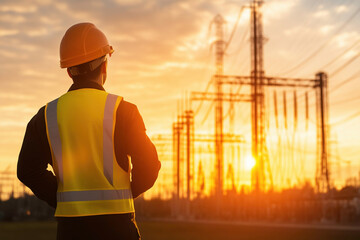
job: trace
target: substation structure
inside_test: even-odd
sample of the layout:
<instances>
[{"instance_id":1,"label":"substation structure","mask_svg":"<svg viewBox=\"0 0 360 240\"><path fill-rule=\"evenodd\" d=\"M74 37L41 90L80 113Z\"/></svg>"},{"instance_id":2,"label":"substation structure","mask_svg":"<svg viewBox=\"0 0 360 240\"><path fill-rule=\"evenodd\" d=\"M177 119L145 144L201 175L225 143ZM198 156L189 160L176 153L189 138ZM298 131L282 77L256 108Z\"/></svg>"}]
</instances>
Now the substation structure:
<instances>
[{"instance_id":1,"label":"substation structure","mask_svg":"<svg viewBox=\"0 0 360 240\"><path fill-rule=\"evenodd\" d=\"M173 163L175 176L174 183L174 197L178 202L182 199L191 199L192 186L191 182L196 178L201 178L194 175L193 167L194 153L194 144L200 141L212 141L215 159L214 168L217 174L211 175L214 184L211 193L217 200L219 207L224 194L224 144L231 142L236 145L240 145L244 141L243 137L233 133L223 134L223 102L231 102L230 107L234 107L234 102L248 102L251 106L251 151L256 163L251 173L251 187L253 192L264 192L273 189L272 173L266 143L265 120L265 88L305 88L315 91L316 99L317 153L315 182L318 192L327 193L330 188L328 157L328 138L329 134L328 119L328 112L327 75L323 72L317 73L313 79L274 77L265 75L263 60L263 47L265 39L263 35L262 15L261 11L262 1L253 0L247 7L251 10L250 23L250 31L251 71L249 76L231 76L223 73L223 63L225 51L229 43L224 41L224 31L223 27L225 20L218 14L212 22L215 26L216 39L213 44L215 45L215 55L216 71L211 80L214 84L215 92L191 92L190 101L215 101L215 124L214 135L201 136L194 130L194 112L191 108L181 112L173 124ZM222 88L226 85L235 86L250 86L250 92L246 94L225 93ZM182 161L186 162L186 185L183 184ZM306 93L306 117L308 120L308 99ZM295 117L297 117L297 107L296 98L294 98ZM278 101L274 95L274 102ZM277 117L277 108L274 113ZM182 192L186 192L185 196Z\"/></svg>"},{"instance_id":2,"label":"substation structure","mask_svg":"<svg viewBox=\"0 0 360 240\"><path fill-rule=\"evenodd\" d=\"M16 174L15 172L10 170L11 165L8 165L4 170L0 171L0 202L12 198L16 198L24 196L27 192L25 186L17 179Z\"/></svg>"}]
</instances>

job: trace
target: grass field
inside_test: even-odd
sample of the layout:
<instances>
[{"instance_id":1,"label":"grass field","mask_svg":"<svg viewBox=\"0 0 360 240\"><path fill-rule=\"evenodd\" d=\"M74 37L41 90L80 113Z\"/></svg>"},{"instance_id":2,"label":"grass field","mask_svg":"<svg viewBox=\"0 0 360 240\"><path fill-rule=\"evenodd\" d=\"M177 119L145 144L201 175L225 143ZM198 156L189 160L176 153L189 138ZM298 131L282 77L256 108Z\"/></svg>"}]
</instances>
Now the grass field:
<instances>
[{"instance_id":1,"label":"grass field","mask_svg":"<svg viewBox=\"0 0 360 240\"><path fill-rule=\"evenodd\" d=\"M228 240L270 240L274 239L279 240L344 240L360 240L360 230L352 229L324 229L300 227L269 226L253 225L210 223L201 223L169 222L157 221L147 222L139 222L139 226L143 240L163 240L167 239L178 240L189 240L193 239L204 240L217 240L221 239ZM8 223L0 222L0 240L24 240L36 240L56 240L56 222L26 222Z\"/></svg>"}]
</instances>

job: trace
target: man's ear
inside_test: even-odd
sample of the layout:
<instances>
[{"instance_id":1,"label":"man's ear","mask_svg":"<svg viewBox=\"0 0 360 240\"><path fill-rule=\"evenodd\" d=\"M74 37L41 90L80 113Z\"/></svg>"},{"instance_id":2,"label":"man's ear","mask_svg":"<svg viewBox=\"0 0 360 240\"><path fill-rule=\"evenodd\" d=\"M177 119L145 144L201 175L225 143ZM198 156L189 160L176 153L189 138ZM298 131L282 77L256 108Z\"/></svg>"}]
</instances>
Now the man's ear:
<instances>
[{"instance_id":1,"label":"man's ear","mask_svg":"<svg viewBox=\"0 0 360 240\"><path fill-rule=\"evenodd\" d=\"M102 64L101 69L101 73L106 74L107 72L107 60Z\"/></svg>"},{"instance_id":2,"label":"man's ear","mask_svg":"<svg viewBox=\"0 0 360 240\"><path fill-rule=\"evenodd\" d=\"M72 76L70 72L69 68L67 68L67 72L70 78L72 78Z\"/></svg>"},{"instance_id":3,"label":"man's ear","mask_svg":"<svg viewBox=\"0 0 360 240\"><path fill-rule=\"evenodd\" d=\"M106 81L107 75L107 59L101 66L101 71L102 85L104 85Z\"/></svg>"}]
</instances>

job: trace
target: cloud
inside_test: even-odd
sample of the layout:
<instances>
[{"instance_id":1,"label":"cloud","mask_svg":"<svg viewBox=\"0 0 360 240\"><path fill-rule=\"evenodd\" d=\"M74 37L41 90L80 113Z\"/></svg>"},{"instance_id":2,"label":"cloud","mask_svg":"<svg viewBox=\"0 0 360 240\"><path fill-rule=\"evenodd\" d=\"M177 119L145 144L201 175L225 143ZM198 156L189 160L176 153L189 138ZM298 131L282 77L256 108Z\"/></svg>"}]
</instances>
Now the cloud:
<instances>
[{"instance_id":1,"label":"cloud","mask_svg":"<svg viewBox=\"0 0 360 240\"><path fill-rule=\"evenodd\" d=\"M340 48L348 46L351 44L352 44L356 41L355 40L360 38L360 33L357 31L350 31L339 34L335 37L333 42Z\"/></svg>"},{"instance_id":2,"label":"cloud","mask_svg":"<svg viewBox=\"0 0 360 240\"><path fill-rule=\"evenodd\" d=\"M4 3L3 2L1 7L0 5L0 12L7 12L24 13L32 13L37 11L37 7L33 5L26 5L28 6L20 5L4 5Z\"/></svg>"},{"instance_id":3,"label":"cloud","mask_svg":"<svg viewBox=\"0 0 360 240\"><path fill-rule=\"evenodd\" d=\"M66 4L66 1L61 1L63 2L55 2L54 4L55 8L61 11L65 11L69 10L68 4Z\"/></svg>"},{"instance_id":4,"label":"cloud","mask_svg":"<svg viewBox=\"0 0 360 240\"><path fill-rule=\"evenodd\" d=\"M130 36L128 34L124 33L116 33L112 34L112 36L111 40L113 41L126 42L132 42L136 41L136 37Z\"/></svg>"},{"instance_id":5,"label":"cloud","mask_svg":"<svg viewBox=\"0 0 360 240\"><path fill-rule=\"evenodd\" d=\"M339 5L341 6L337 6L335 9L336 14L337 13L341 13L348 12L349 9L348 6L344 5Z\"/></svg>"},{"instance_id":6,"label":"cloud","mask_svg":"<svg viewBox=\"0 0 360 240\"><path fill-rule=\"evenodd\" d=\"M3 36L8 36L15 35L19 33L19 31L14 29L1 29L0 27L0 37Z\"/></svg>"},{"instance_id":7,"label":"cloud","mask_svg":"<svg viewBox=\"0 0 360 240\"><path fill-rule=\"evenodd\" d=\"M52 78L56 78L56 75L48 72L40 71L35 71L32 69L27 69L27 70L20 72L25 76L35 77L40 78L45 78L49 79Z\"/></svg>"},{"instance_id":8,"label":"cloud","mask_svg":"<svg viewBox=\"0 0 360 240\"><path fill-rule=\"evenodd\" d=\"M321 18L323 19L329 17L330 13L328 10L321 10L323 9L316 11L313 15L313 17L317 18Z\"/></svg>"},{"instance_id":9,"label":"cloud","mask_svg":"<svg viewBox=\"0 0 360 240\"><path fill-rule=\"evenodd\" d=\"M165 63L159 66L158 65L159 70L163 70L176 69L176 68L181 69L188 69L190 66L190 64L185 62L165 62ZM193 67L192 65L191 67Z\"/></svg>"},{"instance_id":10,"label":"cloud","mask_svg":"<svg viewBox=\"0 0 360 240\"><path fill-rule=\"evenodd\" d=\"M35 0L35 2L41 5L47 5L52 4L53 0Z\"/></svg>"},{"instance_id":11,"label":"cloud","mask_svg":"<svg viewBox=\"0 0 360 240\"><path fill-rule=\"evenodd\" d=\"M300 34L301 33L309 33L310 30L311 32L311 28L304 26L301 25L301 26L292 27L288 29L284 30L284 35L287 36L295 36Z\"/></svg>"},{"instance_id":12,"label":"cloud","mask_svg":"<svg viewBox=\"0 0 360 240\"><path fill-rule=\"evenodd\" d=\"M26 126L27 122L26 120L22 121L8 120L4 120L0 121L0 128L18 127L22 127Z\"/></svg>"},{"instance_id":13,"label":"cloud","mask_svg":"<svg viewBox=\"0 0 360 240\"><path fill-rule=\"evenodd\" d=\"M144 3L144 1L142 0L114 0L115 2L121 6L128 5L136 5L140 3Z\"/></svg>"},{"instance_id":14,"label":"cloud","mask_svg":"<svg viewBox=\"0 0 360 240\"><path fill-rule=\"evenodd\" d=\"M35 96L27 95L21 95L14 93L2 93L0 96L0 100L1 98L4 102L4 99L19 100L32 100L36 97Z\"/></svg>"},{"instance_id":15,"label":"cloud","mask_svg":"<svg viewBox=\"0 0 360 240\"><path fill-rule=\"evenodd\" d=\"M15 23L21 23L25 21L25 17L21 16L23 15L7 14L4 14L0 15L0 22Z\"/></svg>"},{"instance_id":16,"label":"cloud","mask_svg":"<svg viewBox=\"0 0 360 240\"><path fill-rule=\"evenodd\" d=\"M40 19L40 22L46 25L57 25L61 23L61 19L59 18L52 18L48 16L40 16L39 21Z\"/></svg>"},{"instance_id":17,"label":"cloud","mask_svg":"<svg viewBox=\"0 0 360 240\"><path fill-rule=\"evenodd\" d=\"M266 3L263 7L264 23L266 24L270 22L271 20L282 19L288 14L289 14L292 9L299 3L299 0L288 1L286 0L273 0L273 1Z\"/></svg>"},{"instance_id":18,"label":"cloud","mask_svg":"<svg viewBox=\"0 0 360 240\"><path fill-rule=\"evenodd\" d=\"M26 31L26 34L31 37L42 36L46 35L48 34L48 30L45 28L42 28L38 29L34 29Z\"/></svg>"},{"instance_id":19,"label":"cloud","mask_svg":"<svg viewBox=\"0 0 360 240\"><path fill-rule=\"evenodd\" d=\"M14 52L3 49L0 49L0 56L2 56L4 58L10 58L14 59L18 57L19 56L15 53Z\"/></svg>"},{"instance_id":20,"label":"cloud","mask_svg":"<svg viewBox=\"0 0 360 240\"><path fill-rule=\"evenodd\" d=\"M1 0L1 1L3 8L3 9L15 12L24 13L34 12L36 10L40 7L45 5L49 5L54 3L54 0L15 0L17 1L11 0ZM29 9L25 10L23 10L27 8Z\"/></svg>"},{"instance_id":21,"label":"cloud","mask_svg":"<svg viewBox=\"0 0 360 240\"><path fill-rule=\"evenodd\" d=\"M334 25L326 25L321 27L320 28L320 32L325 35L332 31L335 27Z\"/></svg>"},{"instance_id":22,"label":"cloud","mask_svg":"<svg viewBox=\"0 0 360 240\"><path fill-rule=\"evenodd\" d=\"M360 51L358 50L352 50L354 49L351 50L344 55L343 58L345 59L349 59L357 55L359 55Z\"/></svg>"}]
</instances>

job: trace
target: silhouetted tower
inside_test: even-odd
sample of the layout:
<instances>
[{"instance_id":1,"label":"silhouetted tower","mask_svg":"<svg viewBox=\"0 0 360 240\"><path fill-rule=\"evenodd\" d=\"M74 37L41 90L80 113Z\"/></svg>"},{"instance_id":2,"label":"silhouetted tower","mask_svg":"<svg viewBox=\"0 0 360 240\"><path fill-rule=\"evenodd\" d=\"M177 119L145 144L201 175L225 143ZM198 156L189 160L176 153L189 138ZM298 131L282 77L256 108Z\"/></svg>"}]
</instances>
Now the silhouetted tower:
<instances>
[{"instance_id":1,"label":"silhouetted tower","mask_svg":"<svg viewBox=\"0 0 360 240\"><path fill-rule=\"evenodd\" d=\"M216 77L215 80L216 95L215 122L215 143L216 165L216 171L217 169L216 178L216 194L219 198L223 193L223 107L222 84L221 77ZM215 46L216 60L216 75L219 76L223 75L223 65L224 51L225 43L223 39L223 33L224 35L223 26L225 21L221 15L217 15L213 21L215 25L216 35Z\"/></svg>"},{"instance_id":2,"label":"silhouetted tower","mask_svg":"<svg viewBox=\"0 0 360 240\"><path fill-rule=\"evenodd\" d=\"M174 169L174 173L177 173L174 175L175 191L175 196L176 204L178 204L180 197L180 175L181 149L181 135L182 125L178 118L178 121L174 122L173 125L173 130L172 128L173 134L172 133L173 139L173 155Z\"/></svg>"},{"instance_id":3,"label":"silhouetted tower","mask_svg":"<svg viewBox=\"0 0 360 240\"><path fill-rule=\"evenodd\" d=\"M328 103L327 80L327 76L324 72L320 72L316 74L316 79L319 85L316 89L316 95L317 129L317 144L318 142L317 151L318 152L317 157L318 161L316 165L316 180L317 190L320 192L328 192L330 189L329 177L328 154L329 149L328 148L329 144L328 143L329 130L328 119Z\"/></svg>"},{"instance_id":4,"label":"silhouetted tower","mask_svg":"<svg viewBox=\"0 0 360 240\"><path fill-rule=\"evenodd\" d=\"M251 112L252 110L252 154L256 162L256 164L252 172L252 186L255 191L265 190L266 186L265 167L267 156L265 156L266 151L265 140L265 116L264 112L265 108L264 103L264 81L263 58L263 46L264 40L263 36L262 15L260 9L263 1L254 0L251 4L251 70L251 93L253 98Z\"/></svg>"},{"instance_id":5,"label":"silhouetted tower","mask_svg":"<svg viewBox=\"0 0 360 240\"><path fill-rule=\"evenodd\" d=\"M205 189L205 178L204 171L202 165L202 161L200 160L198 167L198 175L197 175L198 177L197 182L198 180L198 185L199 189L198 196L202 197Z\"/></svg>"},{"instance_id":6,"label":"silhouetted tower","mask_svg":"<svg viewBox=\"0 0 360 240\"><path fill-rule=\"evenodd\" d=\"M192 110L187 110L186 109L184 119L185 117L184 125L185 123L186 137L186 167L187 191L187 195L186 195L188 202L190 201L191 197L191 182L192 176L191 167L193 156L192 156L194 144L194 114Z\"/></svg>"}]
</instances>

